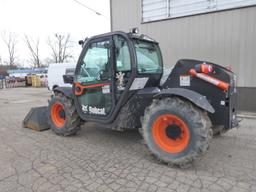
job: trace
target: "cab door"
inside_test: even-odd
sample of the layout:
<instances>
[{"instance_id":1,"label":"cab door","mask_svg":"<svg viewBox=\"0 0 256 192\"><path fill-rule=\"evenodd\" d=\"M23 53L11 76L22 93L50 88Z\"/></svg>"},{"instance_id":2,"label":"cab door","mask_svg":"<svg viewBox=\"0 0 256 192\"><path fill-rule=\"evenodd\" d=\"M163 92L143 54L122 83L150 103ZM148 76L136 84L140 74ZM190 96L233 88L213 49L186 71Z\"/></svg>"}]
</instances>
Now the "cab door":
<instances>
[{"instance_id":1,"label":"cab door","mask_svg":"<svg viewBox=\"0 0 256 192\"><path fill-rule=\"evenodd\" d=\"M114 53L114 59L113 63L114 67L114 74L115 72L114 79L115 101L118 105L122 99L121 100L121 96L124 95L128 96L129 90L129 81L131 82L133 81L132 74L132 65L131 48L128 43L127 39L123 36L122 36L118 34L117 35L113 35Z\"/></svg>"},{"instance_id":2,"label":"cab door","mask_svg":"<svg viewBox=\"0 0 256 192\"><path fill-rule=\"evenodd\" d=\"M112 73L113 65L112 48L112 39L109 37L105 38L100 38L92 40L86 43L86 46L83 51L79 59L75 74L73 90L75 94L75 102L76 108L83 120L92 119L102 119L106 118L111 115L114 105L113 84L114 79Z\"/></svg>"}]
</instances>

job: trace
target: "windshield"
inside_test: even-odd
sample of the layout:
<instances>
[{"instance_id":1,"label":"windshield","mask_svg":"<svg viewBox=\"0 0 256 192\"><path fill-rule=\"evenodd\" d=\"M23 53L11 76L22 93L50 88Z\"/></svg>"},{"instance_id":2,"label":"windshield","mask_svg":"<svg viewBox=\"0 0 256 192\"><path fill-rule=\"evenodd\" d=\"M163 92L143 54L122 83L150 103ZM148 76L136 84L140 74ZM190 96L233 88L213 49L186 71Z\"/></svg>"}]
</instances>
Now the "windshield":
<instances>
[{"instance_id":1,"label":"windshield","mask_svg":"<svg viewBox=\"0 0 256 192\"><path fill-rule=\"evenodd\" d=\"M162 73L162 62L160 50L157 44L150 42L139 40L135 39L134 41L136 52L137 58L138 72L141 73Z\"/></svg>"}]
</instances>

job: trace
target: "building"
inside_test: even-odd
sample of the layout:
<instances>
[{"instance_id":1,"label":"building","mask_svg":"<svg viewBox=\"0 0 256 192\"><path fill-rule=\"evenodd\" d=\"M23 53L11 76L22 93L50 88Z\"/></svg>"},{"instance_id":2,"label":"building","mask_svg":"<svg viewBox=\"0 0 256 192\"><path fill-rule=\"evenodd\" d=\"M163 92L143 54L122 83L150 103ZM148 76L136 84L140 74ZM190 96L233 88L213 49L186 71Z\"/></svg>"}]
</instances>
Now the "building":
<instances>
[{"instance_id":1,"label":"building","mask_svg":"<svg viewBox=\"0 0 256 192\"><path fill-rule=\"evenodd\" d=\"M225 66L231 66L232 70L238 75L239 105L239 110L256 111L256 102L251 101L256 95L256 4L256 0L110 0L111 14L111 31L119 30L128 31L134 27L138 27L141 33L147 34L158 41L162 50L165 66L173 66L180 58L188 58L209 61Z\"/></svg>"}]
</instances>

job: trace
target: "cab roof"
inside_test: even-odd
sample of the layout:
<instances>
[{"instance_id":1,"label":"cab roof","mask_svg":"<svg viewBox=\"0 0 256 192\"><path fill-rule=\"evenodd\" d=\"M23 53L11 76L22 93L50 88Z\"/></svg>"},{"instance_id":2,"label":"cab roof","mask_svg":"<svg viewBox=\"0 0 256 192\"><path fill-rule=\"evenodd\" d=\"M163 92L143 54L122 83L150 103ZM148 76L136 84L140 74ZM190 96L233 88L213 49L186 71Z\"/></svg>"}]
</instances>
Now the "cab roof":
<instances>
[{"instance_id":1,"label":"cab roof","mask_svg":"<svg viewBox=\"0 0 256 192\"><path fill-rule=\"evenodd\" d=\"M116 35L122 35L132 39L136 39L140 40L147 41L155 43L159 44L158 43L158 42L147 35L143 34L139 34L130 32L127 33L122 31L113 31L115 32L111 32L98 35L93 36L89 38L86 38L85 42L86 41L92 39L94 39L102 37L106 37Z\"/></svg>"}]
</instances>

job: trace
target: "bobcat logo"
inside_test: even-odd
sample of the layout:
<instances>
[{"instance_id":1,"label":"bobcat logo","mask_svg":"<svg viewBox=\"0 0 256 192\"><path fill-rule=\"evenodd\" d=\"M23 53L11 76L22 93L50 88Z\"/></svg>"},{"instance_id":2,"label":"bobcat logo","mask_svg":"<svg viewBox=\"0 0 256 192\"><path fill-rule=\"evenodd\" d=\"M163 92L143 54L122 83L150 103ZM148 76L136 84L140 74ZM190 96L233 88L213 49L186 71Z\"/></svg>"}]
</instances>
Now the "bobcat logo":
<instances>
[{"instance_id":1,"label":"bobcat logo","mask_svg":"<svg viewBox=\"0 0 256 192\"><path fill-rule=\"evenodd\" d=\"M124 76L125 74L120 71L121 72L116 73L117 83L117 87L119 90L123 90L125 85L124 82Z\"/></svg>"}]
</instances>

